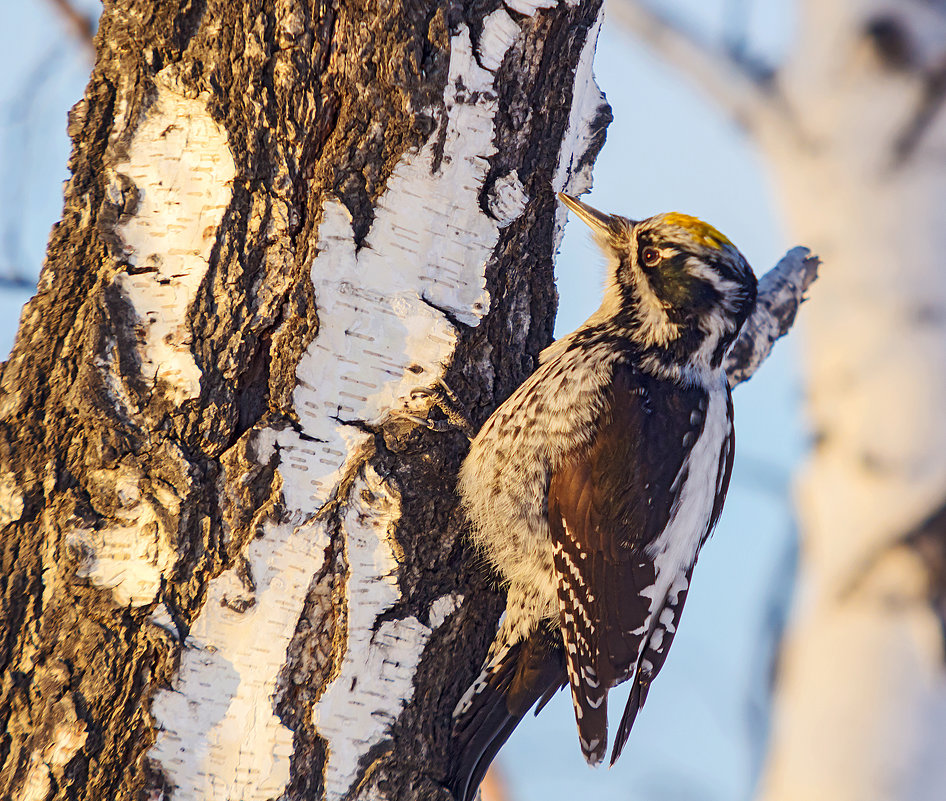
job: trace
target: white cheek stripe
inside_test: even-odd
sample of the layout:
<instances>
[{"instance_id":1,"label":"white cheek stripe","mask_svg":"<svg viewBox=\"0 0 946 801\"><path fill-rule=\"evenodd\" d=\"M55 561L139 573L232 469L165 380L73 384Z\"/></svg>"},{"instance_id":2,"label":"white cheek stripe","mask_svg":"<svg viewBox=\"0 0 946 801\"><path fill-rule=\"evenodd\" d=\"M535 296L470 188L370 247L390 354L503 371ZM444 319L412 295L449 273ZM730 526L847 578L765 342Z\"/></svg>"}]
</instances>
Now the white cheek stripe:
<instances>
[{"instance_id":1,"label":"white cheek stripe","mask_svg":"<svg viewBox=\"0 0 946 801\"><path fill-rule=\"evenodd\" d=\"M728 303L740 290L741 286L738 282L725 278L707 264L697 257L691 257L687 262L687 268L693 276L709 282L718 293L722 296L724 303Z\"/></svg>"}]
</instances>

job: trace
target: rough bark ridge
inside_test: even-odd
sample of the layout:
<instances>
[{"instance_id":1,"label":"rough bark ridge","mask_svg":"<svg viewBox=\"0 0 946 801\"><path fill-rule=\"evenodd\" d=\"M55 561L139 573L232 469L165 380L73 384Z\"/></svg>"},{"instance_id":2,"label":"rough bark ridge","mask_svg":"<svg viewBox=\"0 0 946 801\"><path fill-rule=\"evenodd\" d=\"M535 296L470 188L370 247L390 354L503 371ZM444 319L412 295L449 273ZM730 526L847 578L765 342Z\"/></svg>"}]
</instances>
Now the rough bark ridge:
<instances>
[{"instance_id":1,"label":"rough bark ridge","mask_svg":"<svg viewBox=\"0 0 946 801\"><path fill-rule=\"evenodd\" d=\"M0 513L3 521L0 664L0 796L16 798L130 798L159 793L212 798L440 797L450 712L490 638L500 599L464 556L452 480L466 445L458 434L436 434L388 413L443 375L480 420L521 381L550 337L555 305L551 276L558 226L553 195L572 173L587 174L610 115L594 91L582 115L571 113L575 65L588 84L599 4L499 3L460 5L282 0L147 2L106 2L96 41L97 63L84 97L69 116L73 147L63 215L51 237L37 295L25 309L16 345L0 379ZM432 271L389 307L385 292L328 286L339 263L367 278L446 250L444 230L397 252L392 237L412 226L390 208L424 190L423 175L457 198L470 223L457 229L456 273L477 267L471 280ZM374 353L394 388L371 383L381 400L345 373L330 381L315 368L324 314L322 292L379 317L429 316L435 353L409 325L398 360L384 350L385 330ZM381 678L381 731L356 744L327 731L344 701L318 706L349 663L367 660L362 683ZM484 145L464 146L478 124ZM351 327L346 339L379 339ZM314 468L337 458L320 478Z\"/></svg>"}]
</instances>

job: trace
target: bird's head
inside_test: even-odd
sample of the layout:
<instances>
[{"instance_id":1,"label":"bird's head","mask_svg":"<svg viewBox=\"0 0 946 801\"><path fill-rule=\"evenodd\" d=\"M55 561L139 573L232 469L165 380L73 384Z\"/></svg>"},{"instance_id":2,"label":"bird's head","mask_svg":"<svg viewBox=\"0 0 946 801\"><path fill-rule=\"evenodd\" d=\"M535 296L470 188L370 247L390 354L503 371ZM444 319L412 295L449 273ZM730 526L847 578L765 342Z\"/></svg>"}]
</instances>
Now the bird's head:
<instances>
[{"instance_id":1,"label":"bird's head","mask_svg":"<svg viewBox=\"0 0 946 801\"><path fill-rule=\"evenodd\" d=\"M640 349L643 364L651 363L659 371L678 375L717 369L755 304L757 280L750 266L731 241L709 224L686 214L666 213L638 221L601 212L569 195L560 194L561 201L589 226L609 261L604 298L600 309L587 321L589 326L615 329Z\"/></svg>"}]
</instances>

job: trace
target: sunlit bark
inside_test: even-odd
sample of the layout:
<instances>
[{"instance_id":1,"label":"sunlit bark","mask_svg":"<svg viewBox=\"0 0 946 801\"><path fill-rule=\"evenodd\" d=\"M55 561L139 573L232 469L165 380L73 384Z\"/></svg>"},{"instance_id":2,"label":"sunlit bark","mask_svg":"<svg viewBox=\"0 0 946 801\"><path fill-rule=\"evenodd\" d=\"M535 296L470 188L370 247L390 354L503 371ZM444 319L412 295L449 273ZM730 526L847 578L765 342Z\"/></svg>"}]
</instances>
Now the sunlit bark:
<instances>
[{"instance_id":1,"label":"sunlit bark","mask_svg":"<svg viewBox=\"0 0 946 801\"><path fill-rule=\"evenodd\" d=\"M431 398L410 394L445 377L478 420L526 376L550 336L555 307L551 262L562 220L553 190L584 191L610 113L590 79L599 12L596 4L515 3L515 11L349 3L164 3L124 0L106 5L96 40L97 67L69 122L74 146L62 220L53 232L37 295L26 308L15 349L3 369L0 401L0 510L4 518L0 717L5 732L0 796L14 798L241 798L442 798L450 712L481 659L499 610L499 597L465 555L452 478L467 444L462 434L433 432L406 417L428 415Z\"/></svg>"}]
</instances>

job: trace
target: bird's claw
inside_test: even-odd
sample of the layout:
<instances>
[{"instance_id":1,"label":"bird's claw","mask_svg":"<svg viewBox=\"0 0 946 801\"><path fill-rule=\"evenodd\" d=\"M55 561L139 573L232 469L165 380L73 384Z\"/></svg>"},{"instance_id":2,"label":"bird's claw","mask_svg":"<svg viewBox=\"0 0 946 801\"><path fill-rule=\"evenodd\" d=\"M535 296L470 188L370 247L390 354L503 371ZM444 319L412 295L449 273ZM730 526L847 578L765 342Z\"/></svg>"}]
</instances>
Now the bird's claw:
<instances>
[{"instance_id":1,"label":"bird's claw","mask_svg":"<svg viewBox=\"0 0 946 801\"><path fill-rule=\"evenodd\" d=\"M420 387L411 390L410 395L412 399L420 397L430 397L433 401L433 407L439 408L445 416L446 420L433 420L408 413L401 413L399 416L437 432L445 432L455 429L460 429L471 441L475 434L472 424L462 409L459 399L442 378L438 378L434 386Z\"/></svg>"},{"instance_id":2,"label":"bird's claw","mask_svg":"<svg viewBox=\"0 0 946 801\"><path fill-rule=\"evenodd\" d=\"M412 398L424 396L439 398L445 397L453 404L459 405L460 401L456 395L442 377L437 377L435 386L429 386L417 387L411 390L410 394Z\"/></svg>"}]
</instances>

